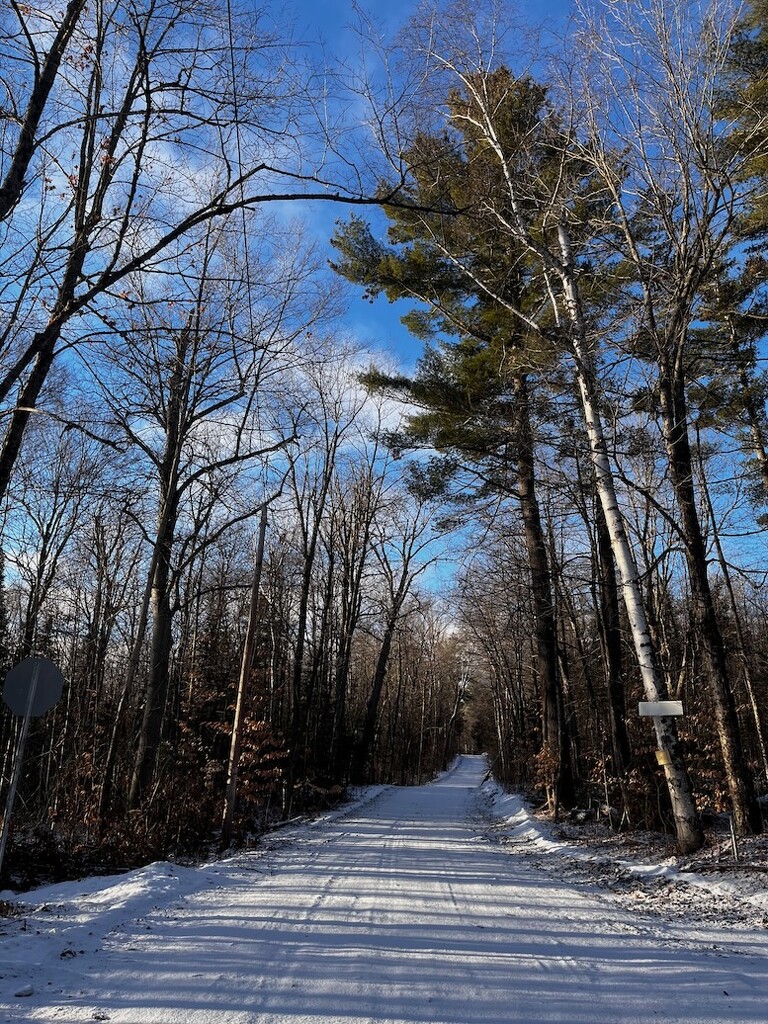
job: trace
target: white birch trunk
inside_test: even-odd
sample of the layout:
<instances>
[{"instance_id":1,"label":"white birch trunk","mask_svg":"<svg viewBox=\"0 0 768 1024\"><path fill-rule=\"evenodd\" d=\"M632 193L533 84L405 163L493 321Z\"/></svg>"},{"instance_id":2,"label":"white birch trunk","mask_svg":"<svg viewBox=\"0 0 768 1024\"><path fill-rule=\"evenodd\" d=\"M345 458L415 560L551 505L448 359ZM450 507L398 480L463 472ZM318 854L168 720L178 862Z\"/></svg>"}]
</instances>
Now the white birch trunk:
<instances>
[{"instance_id":1,"label":"white birch trunk","mask_svg":"<svg viewBox=\"0 0 768 1024\"><path fill-rule=\"evenodd\" d=\"M643 603L636 562L627 535L618 501L596 393L594 359L587 340L578 287L573 269L573 261L569 234L566 226L562 224L557 228L562 261L560 274L568 316L573 330L572 341L577 380L598 492L610 535L612 548L620 578L623 597L646 699L655 702L667 696L655 662L653 644ZM664 767L675 823L678 845L682 853L693 852L703 844L703 836L696 811L690 780L681 758L674 719L654 717L653 721L659 749L669 753L669 762Z\"/></svg>"}]
</instances>

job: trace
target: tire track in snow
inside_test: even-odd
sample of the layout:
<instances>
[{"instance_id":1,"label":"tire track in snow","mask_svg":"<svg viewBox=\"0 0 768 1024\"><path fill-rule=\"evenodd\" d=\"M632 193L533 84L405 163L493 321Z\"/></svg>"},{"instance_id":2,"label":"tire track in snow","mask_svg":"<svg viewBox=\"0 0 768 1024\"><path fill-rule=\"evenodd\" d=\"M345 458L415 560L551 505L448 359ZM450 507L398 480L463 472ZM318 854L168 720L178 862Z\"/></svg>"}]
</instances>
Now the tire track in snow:
<instances>
[{"instance_id":1,"label":"tire track in snow","mask_svg":"<svg viewBox=\"0 0 768 1024\"><path fill-rule=\"evenodd\" d=\"M14 1022L29 1024L109 1019L115 1024L550 1024L643 1024L653 1019L673 1024L765 1024L766 961L744 956L735 964L694 947L673 949L636 928L634 917L525 858L517 857L482 834L488 825L477 821L477 792L485 769L480 759L464 758L432 787L386 790L373 800L288 836L264 857L238 857L217 867L218 887L203 887L153 913L136 914L133 925L110 938L109 947L67 963L71 980L66 999L59 993L13 1004Z\"/></svg>"}]
</instances>

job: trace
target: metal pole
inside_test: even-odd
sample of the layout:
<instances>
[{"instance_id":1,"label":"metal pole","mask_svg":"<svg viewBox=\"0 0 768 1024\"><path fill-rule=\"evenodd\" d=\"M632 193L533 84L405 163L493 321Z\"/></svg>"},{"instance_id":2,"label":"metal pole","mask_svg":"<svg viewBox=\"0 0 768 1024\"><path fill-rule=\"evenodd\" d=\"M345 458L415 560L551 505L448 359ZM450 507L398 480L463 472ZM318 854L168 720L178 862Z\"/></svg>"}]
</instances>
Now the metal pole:
<instances>
[{"instance_id":1,"label":"metal pole","mask_svg":"<svg viewBox=\"0 0 768 1024\"><path fill-rule=\"evenodd\" d=\"M11 815L22 767L24 751L31 719L31 710L36 692L41 662L36 660L28 695L26 711L23 717L22 725L15 756L15 761L4 814L2 836L0 840L0 873L1 875L5 852L10 830Z\"/></svg>"}]
</instances>

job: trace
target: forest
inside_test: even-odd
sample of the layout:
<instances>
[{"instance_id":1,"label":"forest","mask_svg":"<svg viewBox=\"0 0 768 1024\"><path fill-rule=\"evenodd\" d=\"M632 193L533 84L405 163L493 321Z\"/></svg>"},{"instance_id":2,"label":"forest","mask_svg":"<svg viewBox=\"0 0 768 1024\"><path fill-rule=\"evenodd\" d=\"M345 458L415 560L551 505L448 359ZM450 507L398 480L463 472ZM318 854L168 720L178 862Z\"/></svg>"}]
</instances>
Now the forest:
<instances>
[{"instance_id":1,"label":"forest","mask_svg":"<svg viewBox=\"0 0 768 1024\"><path fill-rule=\"evenodd\" d=\"M768 378L765 367L768 306L768 2L764 0L578 0L557 32L536 27L510 4L424 4L393 34L351 5L359 53L340 57L311 44L275 8L206 0L8 0L0 21L0 674L30 656L51 659L66 678L61 701L29 724L2 881L15 887L250 842L272 824L337 803L351 785L423 783L460 753L487 753L490 770L555 816L592 806L616 827L667 830L683 854L704 844L708 822L727 814L737 835L761 832L768 789L768 548ZM346 313L363 296L375 312L394 302L418 354L411 364L355 335ZM24 719L0 707L0 803L7 808ZM639 717L638 701L681 700L682 717Z\"/></svg>"}]
</instances>

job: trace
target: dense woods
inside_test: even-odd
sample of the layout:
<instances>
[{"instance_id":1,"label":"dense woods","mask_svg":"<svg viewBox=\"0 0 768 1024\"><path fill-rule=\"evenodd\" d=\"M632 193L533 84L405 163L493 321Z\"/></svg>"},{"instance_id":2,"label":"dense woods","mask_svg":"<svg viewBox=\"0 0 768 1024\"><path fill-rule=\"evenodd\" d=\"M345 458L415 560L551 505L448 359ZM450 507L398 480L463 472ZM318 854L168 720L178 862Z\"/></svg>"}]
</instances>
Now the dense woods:
<instances>
[{"instance_id":1,"label":"dense woods","mask_svg":"<svg viewBox=\"0 0 768 1024\"><path fill-rule=\"evenodd\" d=\"M20 886L42 873L61 875L241 842L278 819L334 803L351 783L417 784L446 766L457 751L487 752L493 772L557 813L586 803L604 807L615 827L667 828L683 853L701 845L707 815L728 813L740 833L762 829L760 797L768 794L768 682L765 524L768 482L765 357L768 5L760 0L632 0L581 4L559 40L537 44L512 13L458 3L420 11L399 40L367 46L394 59L367 77L315 63L313 50L272 31L244 5L173 1L22 4L12 0L0 15L2 111L0 150L0 674L30 654L53 659L67 678L63 699L30 729L3 879ZM344 320L352 294L400 302L419 357L412 369L365 350ZM22 719L0 710L0 799L6 803ZM639 719L638 700L682 699L683 718ZM311 218L328 202L340 217L329 249Z\"/></svg>"}]
</instances>

